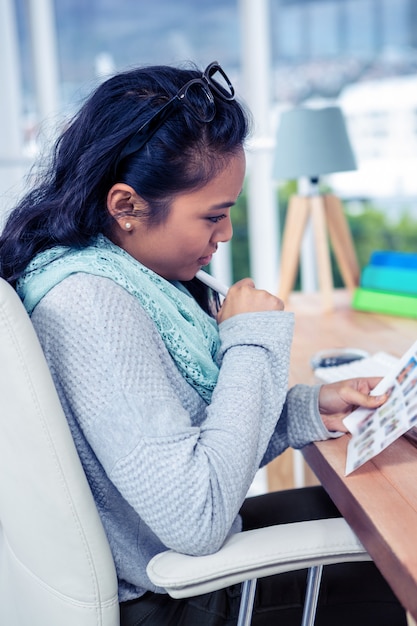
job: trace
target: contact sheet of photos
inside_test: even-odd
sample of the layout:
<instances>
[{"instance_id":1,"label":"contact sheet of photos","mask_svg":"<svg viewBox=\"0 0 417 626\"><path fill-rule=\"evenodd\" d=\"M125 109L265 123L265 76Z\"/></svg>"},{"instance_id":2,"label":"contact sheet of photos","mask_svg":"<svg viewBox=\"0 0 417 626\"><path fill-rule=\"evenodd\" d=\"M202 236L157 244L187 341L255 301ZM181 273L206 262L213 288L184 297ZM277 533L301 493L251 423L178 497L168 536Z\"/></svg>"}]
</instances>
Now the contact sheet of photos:
<instances>
[{"instance_id":1,"label":"contact sheet of photos","mask_svg":"<svg viewBox=\"0 0 417 626\"><path fill-rule=\"evenodd\" d=\"M346 467L346 476L383 450L399 437L417 425L417 340L400 360L393 371L384 377L371 393L376 394L388 392L388 399L380 408L370 411L368 409L360 408L351 413L343 422L351 433L352 437L348 445Z\"/></svg>"}]
</instances>

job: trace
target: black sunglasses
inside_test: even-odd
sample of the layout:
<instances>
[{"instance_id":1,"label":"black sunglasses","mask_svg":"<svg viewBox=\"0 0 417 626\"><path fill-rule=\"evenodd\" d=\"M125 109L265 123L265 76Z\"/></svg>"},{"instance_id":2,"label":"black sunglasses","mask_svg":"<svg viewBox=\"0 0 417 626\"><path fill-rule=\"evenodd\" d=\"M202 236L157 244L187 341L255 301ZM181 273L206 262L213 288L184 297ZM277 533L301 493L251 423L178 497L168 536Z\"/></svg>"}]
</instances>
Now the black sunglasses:
<instances>
[{"instance_id":1,"label":"black sunglasses","mask_svg":"<svg viewBox=\"0 0 417 626\"><path fill-rule=\"evenodd\" d=\"M139 128L123 148L118 158L118 162L141 149L174 111L179 104L185 104L195 119L202 122L209 122L213 120L216 111L214 95L226 101L232 101L235 96L235 91L227 75L217 62L212 62L205 70L200 78L193 79L188 82L160 109L146 122Z\"/></svg>"}]
</instances>

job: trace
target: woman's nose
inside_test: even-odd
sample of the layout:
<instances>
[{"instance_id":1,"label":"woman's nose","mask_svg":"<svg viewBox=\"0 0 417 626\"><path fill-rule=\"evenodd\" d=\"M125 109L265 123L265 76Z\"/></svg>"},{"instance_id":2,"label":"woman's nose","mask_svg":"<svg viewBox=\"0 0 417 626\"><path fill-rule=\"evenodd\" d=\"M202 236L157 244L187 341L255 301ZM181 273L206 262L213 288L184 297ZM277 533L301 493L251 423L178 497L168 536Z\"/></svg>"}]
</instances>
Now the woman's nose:
<instances>
[{"instance_id":1,"label":"woman's nose","mask_svg":"<svg viewBox=\"0 0 417 626\"><path fill-rule=\"evenodd\" d=\"M227 242L232 238L233 234L233 229L232 222L229 216L218 223L218 227L213 234L212 239L217 242Z\"/></svg>"}]
</instances>

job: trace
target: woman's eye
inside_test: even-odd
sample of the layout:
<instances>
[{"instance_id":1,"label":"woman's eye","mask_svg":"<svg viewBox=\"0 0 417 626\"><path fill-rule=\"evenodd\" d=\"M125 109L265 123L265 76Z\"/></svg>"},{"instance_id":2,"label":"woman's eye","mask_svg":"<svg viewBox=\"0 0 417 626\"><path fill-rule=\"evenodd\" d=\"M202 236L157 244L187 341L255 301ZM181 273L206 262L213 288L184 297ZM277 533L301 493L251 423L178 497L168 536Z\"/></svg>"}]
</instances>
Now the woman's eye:
<instances>
[{"instance_id":1,"label":"woman's eye","mask_svg":"<svg viewBox=\"0 0 417 626\"><path fill-rule=\"evenodd\" d=\"M223 215L208 217L207 219L211 222L216 224L217 223L226 218L226 215L222 214Z\"/></svg>"}]
</instances>

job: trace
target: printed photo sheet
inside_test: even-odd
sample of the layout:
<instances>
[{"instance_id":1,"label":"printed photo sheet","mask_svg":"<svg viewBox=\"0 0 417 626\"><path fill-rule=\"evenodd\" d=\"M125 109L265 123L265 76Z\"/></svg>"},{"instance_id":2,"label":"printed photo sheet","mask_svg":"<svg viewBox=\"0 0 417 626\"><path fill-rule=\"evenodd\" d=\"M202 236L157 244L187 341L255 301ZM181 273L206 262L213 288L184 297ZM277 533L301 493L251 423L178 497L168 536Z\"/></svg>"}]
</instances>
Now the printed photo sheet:
<instances>
[{"instance_id":1,"label":"printed photo sheet","mask_svg":"<svg viewBox=\"0 0 417 626\"><path fill-rule=\"evenodd\" d=\"M388 391L389 396L384 405L375 410L361 408L357 409L344 419L344 423L353 436L348 445L346 467L346 476L352 472L384 449L411 428L417 424L417 340L399 361L393 370L382 379L372 392L375 396Z\"/></svg>"}]
</instances>

